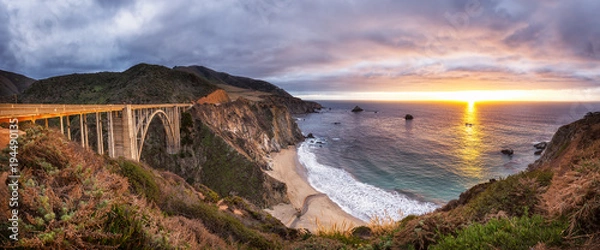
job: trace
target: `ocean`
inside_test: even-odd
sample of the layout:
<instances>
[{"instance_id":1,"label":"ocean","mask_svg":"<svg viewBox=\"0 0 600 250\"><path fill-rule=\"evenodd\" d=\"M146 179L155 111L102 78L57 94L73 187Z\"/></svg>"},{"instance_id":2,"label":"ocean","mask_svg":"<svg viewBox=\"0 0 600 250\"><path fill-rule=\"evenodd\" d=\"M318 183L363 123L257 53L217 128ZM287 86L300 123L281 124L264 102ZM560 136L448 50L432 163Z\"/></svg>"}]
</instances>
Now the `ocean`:
<instances>
[{"instance_id":1,"label":"ocean","mask_svg":"<svg viewBox=\"0 0 600 250\"><path fill-rule=\"evenodd\" d=\"M305 135L312 133L316 138L307 140L298 147L298 158L306 169L308 181L315 189L326 194L345 211L358 218L367 221L374 216L392 218L398 220L410 214L422 214L433 210L458 197L461 193L474 185L493 179L499 179L524 170L537 159L533 145L539 142L549 141L559 127L582 118L587 112L600 110L600 103L546 103L524 102L475 103L445 102L381 102L349 101L317 101L325 107L320 113L301 115L295 117L300 128ZM505 148L514 149L513 156L503 155L500 151ZM356 104L365 110L359 113L350 112ZM406 114L414 115L414 120L404 120Z\"/></svg>"}]
</instances>

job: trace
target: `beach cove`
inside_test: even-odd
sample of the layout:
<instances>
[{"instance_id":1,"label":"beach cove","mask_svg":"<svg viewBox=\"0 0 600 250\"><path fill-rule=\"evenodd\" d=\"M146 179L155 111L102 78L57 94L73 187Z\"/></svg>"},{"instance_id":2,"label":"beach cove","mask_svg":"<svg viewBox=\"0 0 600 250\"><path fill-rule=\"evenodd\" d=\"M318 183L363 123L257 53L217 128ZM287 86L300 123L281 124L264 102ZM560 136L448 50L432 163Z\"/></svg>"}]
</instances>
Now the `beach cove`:
<instances>
[{"instance_id":1,"label":"beach cove","mask_svg":"<svg viewBox=\"0 0 600 250\"><path fill-rule=\"evenodd\" d=\"M287 185L287 194L291 204L281 203L272 207L272 209L264 209L287 226L293 228L304 228L312 232L316 232L319 226L330 229L333 225L351 227L365 225L365 222L349 214L344 211L326 195L314 189L309 183L306 176L306 168L299 162L296 147L283 149L280 152L272 153L272 170L265 173Z\"/></svg>"}]
</instances>

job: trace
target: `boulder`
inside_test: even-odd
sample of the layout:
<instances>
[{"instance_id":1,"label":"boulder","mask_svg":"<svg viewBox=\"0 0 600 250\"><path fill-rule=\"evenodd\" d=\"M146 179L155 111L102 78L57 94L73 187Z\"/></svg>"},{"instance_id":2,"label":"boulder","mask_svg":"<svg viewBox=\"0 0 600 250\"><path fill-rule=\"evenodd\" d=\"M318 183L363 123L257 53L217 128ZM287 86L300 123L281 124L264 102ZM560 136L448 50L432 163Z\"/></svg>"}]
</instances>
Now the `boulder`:
<instances>
[{"instance_id":1,"label":"boulder","mask_svg":"<svg viewBox=\"0 0 600 250\"><path fill-rule=\"evenodd\" d=\"M547 142L542 142L535 144L534 147L539 150L542 150L546 148L547 146Z\"/></svg>"},{"instance_id":2,"label":"boulder","mask_svg":"<svg viewBox=\"0 0 600 250\"><path fill-rule=\"evenodd\" d=\"M509 155L509 156L514 154L514 150L509 148L504 148L506 149L502 149L501 152L501 153L505 155Z\"/></svg>"},{"instance_id":3,"label":"boulder","mask_svg":"<svg viewBox=\"0 0 600 250\"><path fill-rule=\"evenodd\" d=\"M409 114L406 114L405 117L406 120L410 120L414 119L413 115Z\"/></svg>"},{"instance_id":4,"label":"boulder","mask_svg":"<svg viewBox=\"0 0 600 250\"><path fill-rule=\"evenodd\" d=\"M308 138L315 138L313 134L311 133L310 133L305 137Z\"/></svg>"},{"instance_id":5,"label":"boulder","mask_svg":"<svg viewBox=\"0 0 600 250\"><path fill-rule=\"evenodd\" d=\"M353 112L360 112L365 111L363 109L358 106L356 106L350 111Z\"/></svg>"}]
</instances>

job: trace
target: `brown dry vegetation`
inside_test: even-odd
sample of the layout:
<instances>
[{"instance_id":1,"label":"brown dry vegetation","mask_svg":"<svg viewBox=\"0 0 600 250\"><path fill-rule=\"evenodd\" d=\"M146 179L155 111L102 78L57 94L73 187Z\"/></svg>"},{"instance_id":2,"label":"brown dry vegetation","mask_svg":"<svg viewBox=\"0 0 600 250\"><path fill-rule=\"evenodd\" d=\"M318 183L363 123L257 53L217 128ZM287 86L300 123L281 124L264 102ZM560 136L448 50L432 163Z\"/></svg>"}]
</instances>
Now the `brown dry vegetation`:
<instances>
[{"instance_id":1,"label":"brown dry vegetation","mask_svg":"<svg viewBox=\"0 0 600 250\"><path fill-rule=\"evenodd\" d=\"M221 239L208 232L199 221L178 217L166 217L152 204L143 197L132 193L128 179L112 172L112 163L92 153L65 139L62 135L47 130L33 129L19 141L20 149L19 159L22 173L19 181L21 185L19 206L20 218L20 241L16 244L8 240L7 236L3 235L1 244L4 248L19 247L34 249L111 249L116 247L142 249L199 248L227 248L227 244ZM7 218L9 212L6 207L0 211L3 218ZM3 174L0 181L6 182L7 175ZM9 197L4 192L1 197ZM2 160L7 160L4 154Z\"/></svg>"}]
</instances>

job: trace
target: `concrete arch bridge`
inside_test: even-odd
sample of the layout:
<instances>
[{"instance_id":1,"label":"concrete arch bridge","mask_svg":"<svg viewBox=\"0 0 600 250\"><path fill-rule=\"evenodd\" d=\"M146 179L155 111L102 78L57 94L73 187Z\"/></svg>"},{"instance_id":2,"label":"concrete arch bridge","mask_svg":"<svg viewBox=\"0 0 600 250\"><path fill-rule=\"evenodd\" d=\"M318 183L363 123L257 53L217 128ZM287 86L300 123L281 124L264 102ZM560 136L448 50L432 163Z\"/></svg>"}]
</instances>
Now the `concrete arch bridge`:
<instances>
[{"instance_id":1,"label":"concrete arch bridge","mask_svg":"<svg viewBox=\"0 0 600 250\"><path fill-rule=\"evenodd\" d=\"M88 126L88 116L95 117L96 150L100 154L108 153L109 157L118 157L122 156L129 159L139 161L147 133L151 122L157 118L161 121L166 133L167 147L167 152L174 155L180 151L180 113L190 108L193 104L183 104L145 104L133 105L129 104L85 105L61 104L0 104L0 123L8 122L12 119L17 118L19 122L43 120L47 128L50 120L60 125L60 131L71 140L78 140L70 135L75 127L80 129L79 141L84 148L91 148L89 144L90 126ZM78 116L79 124L71 124L72 116ZM103 141L105 131L107 135L107 142Z\"/></svg>"}]
</instances>

